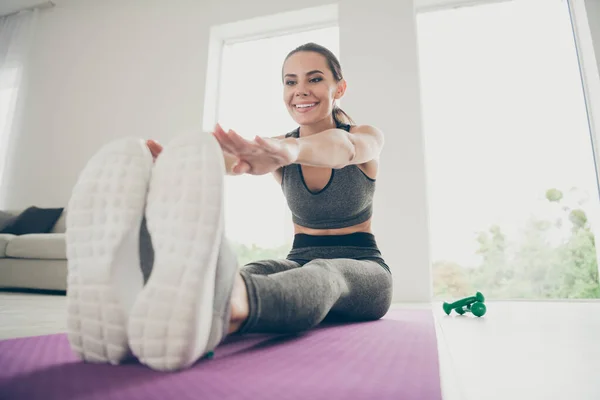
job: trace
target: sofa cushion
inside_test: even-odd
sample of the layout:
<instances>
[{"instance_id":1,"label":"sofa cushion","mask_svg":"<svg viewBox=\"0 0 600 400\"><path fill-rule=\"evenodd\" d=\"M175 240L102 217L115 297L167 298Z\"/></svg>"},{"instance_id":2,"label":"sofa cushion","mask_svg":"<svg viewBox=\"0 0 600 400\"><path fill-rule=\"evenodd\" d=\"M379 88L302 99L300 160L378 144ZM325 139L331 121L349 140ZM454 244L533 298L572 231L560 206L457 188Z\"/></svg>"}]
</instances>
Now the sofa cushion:
<instances>
[{"instance_id":1,"label":"sofa cushion","mask_svg":"<svg viewBox=\"0 0 600 400\"><path fill-rule=\"evenodd\" d=\"M65 291L67 287L68 265L66 260L50 260L20 259L4 258L0 260L0 287L5 288L32 289L57 290ZM39 314L37 320L31 322L38 324L46 324L39 317L45 318L43 314ZM0 303L0 307L6 309L5 305ZM1 310L0 312L6 312L5 310ZM0 357L5 356L3 353Z\"/></svg>"},{"instance_id":2,"label":"sofa cushion","mask_svg":"<svg viewBox=\"0 0 600 400\"><path fill-rule=\"evenodd\" d=\"M66 207L61 214L59 218L54 225L53 229L52 227L51 233L65 233L66 231L66 218L67 212Z\"/></svg>"},{"instance_id":3,"label":"sofa cushion","mask_svg":"<svg viewBox=\"0 0 600 400\"><path fill-rule=\"evenodd\" d=\"M64 208L40 208L33 206L23 211L14 221L3 228L0 233L7 233L17 235L40 233L49 233L59 218Z\"/></svg>"},{"instance_id":4,"label":"sofa cushion","mask_svg":"<svg viewBox=\"0 0 600 400\"><path fill-rule=\"evenodd\" d=\"M66 259L66 243L65 234L50 234L30 234L18 236L11 239L6 247L5 254L6 257L29 259Z\"/></svg>"},{"instance_id":5,"label":"sofa cushion","mask_svg":"<svg viewBox=\"0 0 600 400\"><path fill-rule=\"evenodd\" d=\"M9 234L0 234L0 258L4 258L6 255L5 251L8 244L11 239L15 238L15 235Z\"/></svg>"}]
</instances>

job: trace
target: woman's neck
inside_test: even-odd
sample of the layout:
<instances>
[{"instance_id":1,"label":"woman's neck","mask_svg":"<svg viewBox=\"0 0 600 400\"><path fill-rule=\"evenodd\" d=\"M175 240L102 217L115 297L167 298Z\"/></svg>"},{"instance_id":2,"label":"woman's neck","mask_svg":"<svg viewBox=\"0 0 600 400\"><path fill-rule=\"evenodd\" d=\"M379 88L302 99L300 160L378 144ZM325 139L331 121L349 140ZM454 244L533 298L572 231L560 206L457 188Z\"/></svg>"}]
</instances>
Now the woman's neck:
<instances>
[{"instance_id":1,"label":"woman's neck","mask_svg":"<svg viewBox=\"0 0 600 400\"><path fill-rule=\"evenodd\" d=\"M304 137L316 134L329 129L333 129L337 127L337 125L331 114L330 116L313 124L307 125L300 125L300 129L299 134L300 137Z\"/></svg>"}]
</instances>

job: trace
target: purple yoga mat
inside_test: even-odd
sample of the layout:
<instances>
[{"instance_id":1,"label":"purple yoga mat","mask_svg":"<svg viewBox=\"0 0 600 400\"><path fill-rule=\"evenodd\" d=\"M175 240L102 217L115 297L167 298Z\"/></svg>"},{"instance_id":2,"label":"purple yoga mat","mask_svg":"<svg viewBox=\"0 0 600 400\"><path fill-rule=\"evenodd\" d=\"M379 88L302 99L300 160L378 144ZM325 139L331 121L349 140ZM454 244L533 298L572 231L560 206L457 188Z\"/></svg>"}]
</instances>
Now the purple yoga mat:
<instances>
[{"instance_id":1,"label":"purple yoga mat","mask_svg":"<svg viewBox=\"0 0 600 400\"><path fill-rule=\"evenodd\" d=\"M0 341L0 399L50 400L55 399L130 399L134 400L169 399L235 400L336 399L364 399L441 400L441 395L436 337L432 312L425 310L392 310L381 320L363 323L343 324L325 323L313 330L297 335L255 335L233 336L215 350L214 358L200 361L189 369L174 373L156 372L134 361L124 365L90 364L82 362L71 352L65 334L60 334Z\"/></svg>"}]
</instances>

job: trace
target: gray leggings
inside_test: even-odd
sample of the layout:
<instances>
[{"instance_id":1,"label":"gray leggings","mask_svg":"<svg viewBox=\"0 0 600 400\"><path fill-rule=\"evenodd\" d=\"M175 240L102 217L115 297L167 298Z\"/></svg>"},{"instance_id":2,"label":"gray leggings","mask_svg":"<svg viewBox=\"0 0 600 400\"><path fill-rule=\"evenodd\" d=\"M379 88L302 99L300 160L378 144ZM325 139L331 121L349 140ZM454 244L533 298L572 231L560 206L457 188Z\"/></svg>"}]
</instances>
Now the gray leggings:
<instances>
[{"instance_id":1,"label":"gray leggings","mask_svg":"<svg viewBox=\"0 0 600 400\"><path fill-rule=\"evenodd\" d=\"M247 286L250 316L237 333L286 333L307 330L319 324L328 316L337 317L350 321L362 321L379 319L388 311L392 297L392 277L378 250L373 236L369 234L354 234L324 238L297 234L294 246L287 259L257 261L242 267L240 273ZM140 235L140 260L145 282L152 271L153 257L152 242L143 219ZM308 242L318 246L304 246Z\"/></svg>"},{"instance_id":2,"label":"gray leggings","mask_svg":"<svg viewBox=\"0 0 600 400\"><path fill-rule=\"evenodd\" d=\"M371 259L354 259L353 254L361 258L365 255L365 249L338 246L334 248L306 248L301 251L304 259L292 260L266 260L251 263L241 268L240 273L246 284L249 298L249 317L238 333L288 333L306 330L316 326L328 316L333 316L349 321L363 321L380 319L388 311L392 298L392 276L383 262L377 256ZM317 258L326 255L346 254L348 258Z\"/></svg>"}]
</instances>

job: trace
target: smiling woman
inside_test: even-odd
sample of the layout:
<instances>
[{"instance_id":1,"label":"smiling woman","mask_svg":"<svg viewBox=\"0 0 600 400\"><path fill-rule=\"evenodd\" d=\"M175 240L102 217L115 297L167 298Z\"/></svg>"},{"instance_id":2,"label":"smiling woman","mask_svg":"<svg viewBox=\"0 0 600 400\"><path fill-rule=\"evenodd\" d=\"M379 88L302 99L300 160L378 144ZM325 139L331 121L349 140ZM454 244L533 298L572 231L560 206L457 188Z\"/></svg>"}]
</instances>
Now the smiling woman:
<instances>
[{"instance_id":1,"label":"smiling woman","mask_svg":"<svg viewBox=\"0 0 600 400\"><path fill-rule=\"evenodd\" d=\"M282 72L284 83L286 90L284 92L284 101L288 104L288 108L291 112L295 111L301 113L310 111L320 104L319 98L312 102L308 99L290 100L286 98L291 96L292 91L287 89L298 85L302 78L295 73L291 72L294 67L299 68L303 67L302 63L293 56L300 52L306 53L304 57L308 62L317 65L322 64L324 60L327 64L327 68L316 69L306 72L304 79L315 86L319 91L318 83L326 83L319 86L326 88L328 75L325 71L330 71L332 78L337 84L337 88L331 110L329 111L337 123L347 123L354 124L354 121L335 103L344 95L346 88L346 82L343 77L341 67L337 58L331 51L324 47L314 43L307 43L295 49L288 54ZM285 72L285 65L291 68L290 72Z\"/></svg>"},{"instance_id":2,"label":"smiling woman","mask_svg":"<svg viewBox=\"0 0 600 400\"><path fill-rule=\"evenodd\" d=\"M337 57L325 47L309 42L291 51L285 58L282 71L284 104L298 128L275 138L267 138L257 135L252 139L246 139L233 130L224 131L219 124L213 132L225 156L226 164L232 166L227 172L261 175L272 173L280 184L292 214L295 235L292 250L283 258L251 261L240 269L241 283L234 288L230 332L290 332L312 328L331 312L352 320L377 319L384 315L391 303L392 283L389 267L385 264L371 229L371 222L379 155L384 144L382 131L368 125L357 126L343 123L339 118L350 119L335 104L345 94L346 86ZM292 311L283 312L279 309L283 300ZM318 287L325 282L334 282L333 286Z\"/></svg>"}]
</instances>

